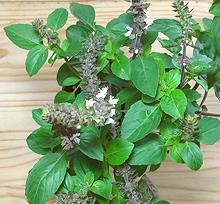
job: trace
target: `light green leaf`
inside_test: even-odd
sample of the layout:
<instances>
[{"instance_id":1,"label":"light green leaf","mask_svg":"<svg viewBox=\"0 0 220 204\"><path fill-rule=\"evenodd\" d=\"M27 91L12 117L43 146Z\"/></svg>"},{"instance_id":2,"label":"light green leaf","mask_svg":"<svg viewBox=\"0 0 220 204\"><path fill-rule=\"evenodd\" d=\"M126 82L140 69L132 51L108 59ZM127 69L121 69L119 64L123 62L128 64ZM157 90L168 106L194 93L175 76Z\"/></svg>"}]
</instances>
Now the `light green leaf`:
<instances>
[{"instance_id":1,"label":"light green leaf","mask_svg":"<svg viewBox=\"0 0 220 204\"><path fill-rule=\"evenodd\" d=\"M139 145L134 148L133 153L130 157L129 164L132 165L156 165L161 163L166 157L166 148L164 142L164 140L160 137L156 135L152 135L146 139L143 143L144 144Z\"/></svg>"},{"instance_id":2,"label":"light green leaf","mask_svg":"<svg viewBox=\"0 0 220 204\"><path fill-rule=\"evenodd\" d=\"M52 127L52 125L41 119L43 118L41 117L43 112L44 111L40 108L36 109L33 109L32 112L32 117L37 124L45 128L51 129Z\"/></svg>"},{"instance_id":3,"label":"light green leaf","mask_svg":"<svg viewBox=\"0 0 220 204\"><path fill-rule=\"evenodd\" d=\"M28 136L27 141L28 146L33 152L44 155L52 151L53 148L61 143L61 139L59 138L55 138L54 139L52 131L41 127L33 132Z\"/></svg>"},{"instance_id":4,"label":"light green leaf","mask_svg":"<svg viewBox=\"0 0 220 204\"><path fill-rule=\"evenodd\" d=\"M144 94L148 95L152 97L155 97L156 95L159 82L159 70L155 61L153 57L145 57L143 58L139 57L131 62L130 74L130 78L133 83L134 83L135 87L139 90Z\"/></svg>"},{"instance_id":5,"label":"light green leaf","mask_svg":"<svg viewBox=\"0 0 220 204\"><path fill-rule=\"evenodd\" d=\"M109 199L112 191L112 181L110 177L108 178L106 178L102 180L99 180L95 181L90 190L94 193L105 198L105 199Z\"/></svg>"},{"instance_id":6,"label":"light green leaf","mask_svg":"<svg viewBox=\"0 0 220 204\"><path fill-rule=\"evenodd\" d=\"M112 69L113 74L114 74L120 78L125 80L129 80L129 71L130 63L128 58L123 54L122 54L117 57L116 57L115 61L113 61L111 69Z\"/></svg>"},{"instance_id":7,"label":"light green leaf","mask_svg":"<svg viewBox=\"0 0 220 204\"><path fill-rule=\"evenodd\" d=\"M68 18L68 13L66 9L64 8L59 8L55 10L48 16L47 23L48 27L54 31L56 31L63 27L66 23Z\"/></svg>"},{"instance_id":8,"label":"light green leaf","mask_svg":"<svg viewBox=\"0 0 220 204\"><path fill-rule=\"evenodd\" d=\"M182 149L183 145L179 143L180 144L176 144L171 147L169 152L169 156L171 159L172 160L178 163L184 163L182 156L181 156L183 148Z\"/></svg>"},{"instance_id":9,"label":"light green leaf","mask_svg":"<svg viewBox=\"0 0 220 204\"><path fill-rule=\"evenodd\" d=\"M167 89L170 90L176 89L179 85L181 80L181 75L179 70L178 69L174 69L170 71L165 74L165 76L164 80L167 86Z\"/></svg>"},{"instance_id":10,"label":"light green leaf","mask_svg":"<svg viewBox=\"0 0 220 204\"><path fill-rule=\"evenodd\" d=\"M76 39L74 40L67 40L67 39L63 41L61 45L62 50L61 50L59 54L62 56L66 57L70 57L75 56L79 54L82 48L82 46L81 42Z\"/></svg>"},{"instance_id":11,"label":"light green leaf","mask_svg":"<svg viewBox=\"0 0 220 204\"><path fill-rule=\"evenodd\" d=\"M78 41L83 42L88 38L88 34L87 30L85 30L82 26L78 25L71 25L71 26L67 28L66 32L66 36L68 40L72 41L75 40L80 40Z\"/></svg>"},{"instance_id":12,"label":"light green leaf","mask_svg":"<svg viewBox=\"0 0 220 204\"><path fill-rule=\"evenodd\" d=\"M23 49L28 49L28 50L33 48L41 43L41 39L37 32L35 30L33 26L28 24L13 24L4 28L4 32L5 31L7 36L14 44Z\"/></svg>"},{"instance_id":13,"label":"light green leaf","mask_svg":"<svg viewBox=\"0 0 220 204\"><path fill-rule=\"evenodd\" d=\"M217 97L220 102L220 82L219 80L216 84L215 82L214 88L216 97Z\"/></svg>"},{"instance_id":14,"label":"light green leaf","mask_svg":"<svg viewBox=\"0 0 220 204\"><path fill-rule=\"evenodd\" d=\"M202 153L199 147L195 143L191 142L187 142L183 144L182 145L182 149L181 156L183 160L190 169L195 170L199 170L201 167L203 163L203 158Z\"/></svg>"},{"instance_id":15,"label":"light green leaf","mask_svg":"<svg viewBox=\"0 0 220 204\"><path fill-rule=\"evenodd\" d=\"M92 6L78 3L71 3L70 8L71 13L83 23L88 25L92 28L94 28L95 15L95 11L93 7Z\"/></svg>"},{"instance_id":16,"label":"light green leaf","mask_svg":"<svg viewBox=\"0 0 220 204\"><path fill-rule=\"evenodd\" d=\"M160 123L162 115L162 112L160 106L158 105L151 106L147 105L140 101L138 101L130 107L129 111L126 114L124 120L122 124L121 134L123 138L124 138L131 142L135 142L145 137L146 136L155 129L157 128Z\"/></svg>"},{"instance_id":17,"label":"light green leaf","mask_svg":"<svg viewBox=\"0 0 220 204\"><path fill-rule=\"evenodd\" d=\"M196 78L195 80L198 84L202 86L202 88L206 91L210 90L209 89L208 85L205 79L201 78Z\"/></svg>"},{"instance_id":18,"label":"light green leaf","mask_svg":"<svg viewBox=\"0 0 220 204\"><path fill-rule=\"evenodd\" d=\"M26 70L29 75L29 76L33 76L33 75L37 74L40 69L45 63L48 57L48 47L47 47L43 45L37 45L37 46L31 49L28 54L26 60L25 64L26 66Z\"/></svg>"},{"instance_id":19,"label":"light green leaf","mask_svg":"<svg viewBox=\"0 0 220 204\"><path fill-rule=\"evenodd\" d=\"M209 11L210 13L217 17L220 17L220 2L218 0L214 0L214 1Z\"/></svg>"},{"instance_id":20,"label":"light green leaf","mask_svg":"<svg viewBox=\"0 0 220 204\"><path fill-rule=\"evenodd\" d=\"M78 177L83 178L86 174L88 172L92 172L94 175L95 179L97 179L101 176L102 172L102 163L96 160L91 159L79 152L75 153L77 154L74 154L72 165L72 167L74 171Z\"/></svg>"},{"instance_id":21,"label":"light green leaf","mask_svg":"<svg viewBox=\"0 0 220 204\"><path fill-rule=\"evenodd\" d=\"M184 114L187 106L187 99L184 93L180 90L177 89L173 91L168 95L163 96L160 102L162 110L169 115L175 118L182 119L184 118Z\"/></svg>"},{"instance_id":22,"label":"light green leaf","mask_svg":"<svg viewBox=\"0 0 220 204\"><path fill-rule=\"evenodd\" d=\"M84 154L91 158L96 160L103 161L103 148L100 139L99 130L94 126L89 126L82 129L83 128L81 128L80 143L79 150Z\"/></svg>"},{"instance_id":23,"label":"light green leaf","mask_svg":"<svg viewBox=\"0 0 220 204\"><path fill-rule=\"evenodd\" d=\"M165 122L164 120L160 126L160 135L167 139L177 137L179 137L182 133L181 129L179 129L179 128L173 121L169 120L165 120Z\"/></svg>"},{"instance_id":24,"label":"light green leaf","mask_svg":"<svg viewBox=\"0 0 220 204\"><path fill-rule=\"evenodd\" d=\"M105 157L109 164L114 165L120 165L124 163L129 157L130 153L131 154L133 147L134 149L134 144L133 144L129 142L125 139L121 138L119 138L110 141L106 148Z\"/></svg>"},{"instance_id":25,"label":"light green leaf","mask_svg":"<svg viewBox=\"0 0 220 204\"><path fill-rule=\"evenodd\" d=\"M75 99L75 94L71 92L67 92L63 90L62 90L58 92L55 97L54 102L55 103L73 103Z\"/></svg>"},{"instance_id":26,"label":"light green leaf","mask_svg":"<svg viewBox=\"0 0 220 204\"><path fill-rule=\"evenodd\" d=\"M199 140L202 144L211 145L215 143L220 140L220 121L218 119L214 118L207 117L209 118L204 118L200 120L199 121Z\"/></svg>"},{"instance_id":27,"label":"light green leaf","mask_svg":"<svg viewBox=\"0 0 220 204\"><path fill-rule=\"evenodd\" d=\"M60 86L72 86L78 83L80 80L71 70L66 63L62 65L59 70L57 74L57 81Z\"/></svg>"},{"instance_id":28,"label":"light green leaf","mask_svg":"<svg viewBox=\"0 0 220 204\"><path fill-rule=\"evenodd\" d=\"M54 195L63 181L66 173L67 164L67 160L66 160L64 155L63 154L55 153L49 153L39 160L37 164L34 165L28 176L26 184L26 191L25 193L30 204L45 204L49 199L52 195Z\"/></svg>"}]
</instances>

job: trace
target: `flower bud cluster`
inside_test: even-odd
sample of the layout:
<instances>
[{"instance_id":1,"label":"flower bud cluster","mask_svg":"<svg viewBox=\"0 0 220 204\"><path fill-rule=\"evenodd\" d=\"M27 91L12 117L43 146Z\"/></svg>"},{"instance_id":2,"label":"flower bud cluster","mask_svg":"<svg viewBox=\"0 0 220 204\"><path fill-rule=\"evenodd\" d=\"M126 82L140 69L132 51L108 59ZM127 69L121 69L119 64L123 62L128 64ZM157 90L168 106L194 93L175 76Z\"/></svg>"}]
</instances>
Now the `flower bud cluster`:
<instances>
[{"instance_id":1,"label":"flower bud cluster","mask_svg":"<svg viewBox=\"0 0 220 204\"><path fill-rule=\"evenodd\" d=\"M56 199L56 204L93 204L95 202L95 198L89 197L90 196L80 197L79 195L72 193L62 193L58 194L58 195Z\"/></svg>"},{"instance_id":2,"label":"flower bud cluster","mask_svg":"<svg viewBox=\"0 0 220 204\"><path fill-rule=\"evenodd\" d=\"M152 202L153 201L158 199L158 195L156 187L155 187L146 175L144 175L140 177L136 174L135 170L131 169L131 167L127 165L125 165L120 167L115 171L115 175L122 178L122 180L119 184L120 189L124 194L126 197L126 204L151 204Z\"/></svg>"},{"instance_id":3,"label":"flower bud cluster","mask_svg":"<svg viewBox=\"0 0 220 204\"><path fill-rule=\"evenodd\" d=\"M149 4L144 2L143 0L132 0L132 4L128 11L129 14L130 12L133 16L134 20L134 25L131 27L128 26L127 28L128 32L124 34L127 38L128 37L133 40L133 44L130 47L130 52L136 54L138 54L141 50L141 42L140 42L142 34L143 34L147 26L149 26L149 22L147 20L147 16L145 11L149 6Z\"/></svg>"},{"instance_id":4,"label":"flower bud cluster","mask_svg":"<svg viewBox=\"0 0 220 204\"><path fill-rule=\"evenodd\" d=\"M104 49L105 43L106 41L104 36L96 35L97 36L92 36L88 38L84 45L83 51L79 57L79 60L81 64L80 68L78 70L82 79L82 85L84 89L89 97L94 97L98 92L101 81L98 79L97 72L96 62L98 57L100 54Z\"/></svg>"},{"instance_id":5,"label":"flower bud cluster","mask_svg":"<svg viewBox=\"0 0 220 204\"><path fill-rule=\"evenodd\" d=\"M49 45L58 45L59 42L57 33L52 32L46 24L44 24L44 21L38 18L36 19L32 22L33 28L38 32L42 39L47 39Z\"/></svg>"},{"instance_id":6,"label":"flower bud cluster","mask_svg":"<svg viewBox=\"0 0 220 204\"><path fill-rule=\"evenodd\" d=\"M198 121L198 117L194 116L195 117L188 115L186 115L185 119L179 122L179 127L180 127L182 131L182 135L181 138L184 142L187 141L191 141L196 140L194 139L198 136L199 132Z\"/></svg>"},{"instance_id":7,"label":"flower bud cluster","mask_svg":"<svg viewBox=\"0 0 220 204\"><path fill-rule=\"evenodd\" d=\"M42 119L53 125L52 128L56 136L61 136L63 139L61 144L64 149L67 150L71 149L76 145L80 143L80 114L76 107L74 105L68 104L47 104L43 109Z\"/></svg>"},{"instance_id":8,"label":"flower bud cluster","mask_svg":"<svg viewBox=\"0 0 220 204\"><path fill-rule=\"evenodd\" d=\"M113 118L115 116L116 112L116 111L115 107L118 101L118 99L115 99L112 95L108 94L108 87L103 87L105 88L99 88L99 92L94 97L87 100L86 101L86 112L85 117L87 118L83 119L89 122L87 123L96 122L94 123L98 126L102 126L110 124L115 124L115 122Z\"/></svg>"}]
</instances>

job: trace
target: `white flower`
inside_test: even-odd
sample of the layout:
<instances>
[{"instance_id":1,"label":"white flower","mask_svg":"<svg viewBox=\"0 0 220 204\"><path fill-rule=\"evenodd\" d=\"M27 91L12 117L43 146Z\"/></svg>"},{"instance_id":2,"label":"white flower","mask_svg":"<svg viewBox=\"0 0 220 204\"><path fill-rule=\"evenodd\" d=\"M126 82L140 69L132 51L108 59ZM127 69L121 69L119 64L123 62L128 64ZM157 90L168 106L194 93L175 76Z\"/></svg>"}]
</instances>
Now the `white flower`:
<instances>
[{"instance_id":1,"label":"white flower","mask_svg":"<svg viewBox=\"0 0 220 204\"><path fill-rule=\"evenodd\" d=\"M118 103L118 99L116 99L112 96L110 96L109 103L114 106Z\"/></svg>"},{"instance_id":2,"label":"white flower","mask_svg":"<svg viewBox=\"0 0 220 204\"><path fill-rule=\"evenodd\" d=\"M95 96L98 98L103 98L104 99L107 95L108 91L108 87L103 87L105 88L99 89L99 93Z\"/></svg>"},{"instance_id":3,"label":"white flower","mask_svg":"<svg viewBox=\"0 0 220 204\"><path fill-rule=\"evenodd\" d=\"M112 118L108 118L105 123L105 125L114 124L115 124L115 122Z\"/></svg>"},{"instance_id":4,"label":"white flower","mask_svg":"<svg viewBox=\"0 0 220 204\"><path fill-rule=\"evenodd\" d=\"M111 109L110 116L111 117L112 117L116 114L116 110L115 109Z\"/></svg>"},{"instance_id":5,"label":"white flower","mask_svg":"<svg viewBox=\"0 0 220 204\"><path fill-rule=\"evenodd\" d=\"M81 125L79 123L76 128L79 129L81 128Z\"/></svg>"},{"instance_id":6,"label":"white flower","mask_svg":"<svg viewBox=\"0 0 220 204\"><path fill-rule=\"evenodd\" d=\"M136 53L134 54L136 54L140 53L139 52L138 48L137 50L136 48L134 52Z\"/></svg>"},{"instance_id":7,"label":"white flower","mask_svg":"<svg viewBox=\"0 0 220 204\"><path fill-rule=\"evenodd\" d=\"M129 26L126 26L126 28L128 31L124 34L126 37L130 37L132 34L133 30L134 29Z\"/></svg>"},{"instance_id":8,"label":"white flower","mask_svg":"<svg viewBox=\"0 0 220 204\"><path fill-rule=\"evenodd\" d=\"M95 102L93 99L88 99L90 100L86 100L86 109L90 109L92 106L93 108L93 106Z\"/></svg>"},{"instance_id":9,"label":"white flower","mask_svg":"<svg viewBox=\"0 0 220 204\"><path fill-rule=\"evenodd\" d=\"M153 24L154 20L150 19L147 19L145 20L146 26L145 28L147 28L151 25Z\"/></svg>"}]
</instances>

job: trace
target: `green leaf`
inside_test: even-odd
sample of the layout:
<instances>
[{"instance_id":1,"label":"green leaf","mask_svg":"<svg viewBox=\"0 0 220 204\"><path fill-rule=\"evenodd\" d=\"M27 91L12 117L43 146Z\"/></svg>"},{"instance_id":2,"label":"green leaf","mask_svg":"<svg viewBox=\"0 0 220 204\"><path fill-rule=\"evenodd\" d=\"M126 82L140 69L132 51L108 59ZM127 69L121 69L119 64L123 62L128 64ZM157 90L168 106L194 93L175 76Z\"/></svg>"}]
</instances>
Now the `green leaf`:
<instances>
[{"instance_id":1,"label":"green leaf","mask_svg":"<svg viewBox=\"0 0 220 204\"><path fill-rule=\"evenodd\" d=\"M87 126L89 127L81 128L80 143L79 150L84 154L91 158L96 160L103 161L103 148L101 143L100 140L99 130L94 126Z\"/></svg>"},{"instance_id":2,"label":"green leaf","mask_svg":"<svg viewBox=\"0 0 220 204\"><path fill-rule=\"evenodd\" d=\"M39 160L37 164L34 165L28 176L26 184L26 191L25 193L30 204L45 204L52 195L54 195L63 181L66 173L67 163L67 162L64 155L63 154L55 153L49 153Z\"/></svg>"},{"instance_id":3,"label":"green leaf","mask_svg":"<svg viewBox=\"0 0 220 204\"><path fill-rule=\"evenodd\" d=\"M86 5L78 3L71 3L70 8L71 13L83 23L88 25L92 28L94 28L95 15L95 11L93 7L89 5Z\"/></svg>"},{"instance_id":4,"label":"green leaf","mask_svg":"<svg viewBox=\"0 0 220 204\"><path fill-rule=\"evenodd\" d=\"M59 8L55 10L48 16L47 23L48 27L54 31L56 31L63 27L66 23L68 18L68 13L66 9L64 8Z\"/></svg>"},{"instance_id":5,"label":"green leaf","mask_svg":"<svg viewBox=\"0 0 220 204\"><path fill-rule=\"evenodd\" d=\"M167 88L167 90L171 90L175 89L179 86L181 79L181 75L179 70L178 69L174 69L170 71L165 74L165 76L164 80L166 84Z\"/></svg>"},{"instance_id":6,"label":"green leaf","mask_svg":"<svg viewBox=\"0 0 220 204\"><path fill-rule=\"evenodd\" d=\"M207 117L209 118L204 118L200 120L199 121L199 140L202 144L211 145L215 143L220 140L220 121L218 119L214 118Z\"/></svg>"},{"instance_id":7,"label":"green leaf","mask_svg":"<svg viewBox=\"0 0 220 204\"><path fill-rule=\"evenodd\" d=\"M202 153L199 147L195 143L191 142L187 142L183 144L182 145L182 149L181 156L183 160L190 169L195 170L199 170L201 167L203 163L203 158Z\"/></svg>"},{"instance_id":8,"label":"green leaf","mask_svg":"<svg viewBox=\"0 0 220 204\"><path fill-rule=\"evenodd\" d=\"M56 94L54 101L54 103L73 103L75 99L75 94L70 92L67 92L62 90Z\"/></svg>"},{"instance_id":9,"label":"green leaf","mask_svg":"<svg viewBox=\"0 0 220 204\"><path fill-rule=\"evenodd\" d=\"M28 76L32 76L36 74L37 74L40 69L45 63L48 57L48 47L47 47L43 45L37 45L37 46L31 49L28 53L25 64L27 73L30 75Z\"/></svg>"},{"instance_id":10,"label":"green leaf","mask_svg":"<svg viewBox=\"0 0 220 204\"><path fill-rule=\"evenodd\" d=\"M202 86L202 88L206 91L210 90L209 89L208 85L205 79L201 78L196 78L195 80L198 84Z\"/></svg>"},{"instance_id":11,"label":"green leaf","mask_svg":"<svg viewBox=\"0 0 220 204\"><path fill-rule=\"evenodd\" d=\"M52 125L43 120L41 116L42 116L43 110L40 108L36 109L33 109L32 112L32 117L36 123L42 127L50 129L52 128Z\"/></svg>"},{"instance_id":12,"label":"green leaf","mask_svg":"<svg viewBox=\"0 0 220 204\"><path fill-rule=\"evenodd\" d=\"M187 98L188 102L192 102L196 101L201 98L201 94L197 91L192 89L184 89L182 90Z\"/></svg>"},{"instance_id":13,"label":"green leaf","mask_svg":"<svg viewBox=\"0 0 220 204\"><path fill-rule=\"evenodd\" d=\"M94 175L95 179L97 179L101 176L102 172L102 166L101 162L100 162L96 160L91 159L79 152L77 152L74 156L72 164L72 167L74 171L78 177L83 178L86 174L88 172L92 172Z\"/></svg>"},{"instance_id":14,"label":"green leaf","mask_svg":"<svg viewBox=\"0 0 220 204\"><path fill-rule=\"evenodd\" d=\"M160 102L161 106L161 109L166 113L171 116L175 118L182 119L184 118L184 114L187 106L187 99L184 93L180 90L177 89L173 91L168 95L163 96Z\"/></svg>"},{"instance_id":15,"label":"green leaf","mask_svg":"<svg viewBox=\"0 0 220 204\"><path fill-rule=\"evenodd\" d=\"M52 151L53 148L61 143L61 139L59 138L55 138L54 139L52 131L41 127L33 132L28 136L27 141L28 146L33 152L44 155Z\"/></svg>"},{"instance_id":16,"label":"green leaf","mask_svg":"<svg viewBox=\"0 0 220 204\"><path fill-rule=\"evenodd\" d=\"M126 139L120 138L112 140L108 143L108 144L106 148L105 157L109 164L114 165L120 165L124 163L129 157L130 153L131 154L133 147L134 149L134 144L133 144L129 142Z\"/></svg>"},{"instance_id":17,"label":"green leaf","mask_svg":"<svg viewBox=\"0 0 220 204\"><path fill-rule=\"evenodd\" d=\"M143 143L144 144L139 145L134 148L133 153L130 157L129 164L132 165L156 165L161 163L166 157L166 148L164 142L164 141L161 137L154 135L152 135L146 139Z\"/></svg>"},{"instance_id":18,"label":"green leaf","mask_svg":"<svg viewBox=\"0 0 220 204\"><path fill-rule=\"evenodd\" d=\"M160 32L169 37L169 39L174 40L174 41L179 38L182 37L182 29L180 24L177 20L171 19L156 19L158 20L154 20L153 24L149 26L149 31L154 32Z\"/></svg>"},{"instance_id":19,"label":"green leaf","mask_svg":"<svg viewBox=\"0 0 220 204\"><path fill-rule=\"evenodd\" d=\"M162 112L160 106L158 105L151 106L147 105L140 101L139 101L134 104L133 104L129 110L126 114L122 124L121 131L121 136L131 142L135 142L145 137L146 136L155 129L157 128L160 123L162 115Z\"/></svg>"},{"instance_id":20,"label":"green leaf","mask_svg":"<svg viewBox=\"0 0 220 204\"><path fill-rule=\"evenodd\" d=\"M95 181L90 190L94 193L105 198L105 199L109 199L112 191L112 181L110 177L108 178L106 178L102 180L99 180Z\"/></svg>"},{"instance_id":21,"label":"green leaf","mask_svg":"<svg viewBox=\"0 0 220 204\"><path fill-rule=\"evenodd\" d=\"M57 74L57 81L60 86L72 86L78 83L80 80L79 78L75 76L75 74L71 70L66 63L62 65L59 70Z\"/></svg>"},{"instance_id":22,"label":"green leaf","mask_svg":"<svg viewBox=\"0 0 220 204\"><path fill-rule=\"evenodd\" d=\"M164 120L160 126L160 135L167 139L177 137L179 137L182 133L181 129L179 129L179 128L173 121L169 120L165 120L165 122Z\"/></svg>"},{"instance_id":23,"label":"green leaf","mask_svg":"<svg viewBox=\"0 0 220 204\"><path fill-rule=\"evenodd\" d=\"M180 144L176 144L171 147L169 152L169 156L171 159L172 160L178 163L184 163L182 156L181 156L183 148L181 147L183 147L182 144L178 143Z\"/></svg>"},{"instance_id":24,"label":"green leaf","mask_svg":"<svg viewBox=\"0 0 220 204\"><path fill-rule=\"evenodd\" d=\"M135 87L139 90L144 94L148 95L152 97L155 97L156 95L159 82L159 70L155 61L153 57L147 57L143 58L139 57L138 58L134 60L131 62L130 77L131 81L134 83Z\"/></svg>"},{"instance_id":25,"label":"green leaf","mask_svg":"<svg viewBox=\"0 0 220 204\"><path fill-rule=\"evenodd\" d=\"M73 41L73 40L77 40L81 42L84 42L88 37L88 33L82 26L78 25L71 25L71 26L67 28L66 32L66 36L68 40Z\"/></svg>"},{"instance_id":26,"label":"green leaf","mask_svg":"<svg viewBox=\"0 0 220 204\"><path fill-rule=\"evenodd\" d=\"M217 0L215 0L212 5L209 11L210 13L217 17L220 17L220 2Z\"/></svg>"},{"instance_id":27,"label":"green leaf","mask_svg":"<svg viewBox=\"0 0 220 204\"><path fill-rule=\"evenodd\" d=\"M219 17L215 17L217 18L214 18L213 23L213 28L212 32L214 36L214 43L216 50L217 48L218 53L220 53L220 41L219 43L220 35L219 31L220 29L220 19Z\"/></svg>"},{"instance_id":28,"label":"green leaf","mask_svg":"<svg viewBox=\"0 0 220 204\"><path fill-rule=\"evenodd\" d=\"M115 61L113 61L111 69L112 69L113 74L114 74L120 78L125 80L129 80L129 69L130 65L129 60L124 54L122 54L117 57L116 57Z\"/></svg>"},{"instance_id":29,"label":"green leaf","mask_svg":"<svg viewBox=\"0 0 220 204\"><path fill-rule=\"evenodd\" d=\"M61 45L62 50L61 50L59 54L62 56L66 57L70 57L75 56L79 54L82 48L82 46L81 42L76 39L74 40L69 40L67 39L63 41Z\"/></svg>"},{"instance_id":30,"label":"green leaf","mask_svg":"<svg viewBox=\"0 0 220 204\"><path fill-rule=\"evenodd\" d=\"M212 29L213 24L213 20L209 18L203 18L203 23L205 31L206 31L210 32Z\"/></svg>"},{"instance_id":31,"label":"green leaf","mask_svg":"<svg viewBox=\"0 0 220 204\"><path fill-rule=\"evenodd\" d=\"M220 102L220 81L216 83L215 82L214 88L216 97L217 97Z\"/></svg>"},{"instance_id":32,"label":"green leaf","mask_svg":"<svg viewBox=\"0 0 220 204\"><path fill-rule=\"evenodd\" d=\"M28 49L28 50L33 48L41 43L41 39L37 32L35 30L33 26L28 24L12 24L14 25L10 25L4 28L4 32L5 31L7 36L14 44L23 49Z\"/></svg>"}]
</instances>

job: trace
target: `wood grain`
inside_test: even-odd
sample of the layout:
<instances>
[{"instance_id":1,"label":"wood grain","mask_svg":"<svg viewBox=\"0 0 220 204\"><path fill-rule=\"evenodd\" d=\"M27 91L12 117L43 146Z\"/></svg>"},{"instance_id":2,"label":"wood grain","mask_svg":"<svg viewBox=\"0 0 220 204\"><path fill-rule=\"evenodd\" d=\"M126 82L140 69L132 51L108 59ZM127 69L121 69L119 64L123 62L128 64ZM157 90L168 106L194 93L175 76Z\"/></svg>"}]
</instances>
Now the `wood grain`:
<instances>
[{"instance_id":1,"label":"wood grain","mask_svg":"<svg viewBox=\"0 0 220 204\"><path fill-rule=\"evenodd\" d=\"M54 9L61 6L68 8L70 1L63 1L53 0L49 1L41 0L36 1L30 0L23 1L19 0L0 0L0 122L0 204L11 204L13 203L22 204L26 203L24 193L24 186L26 177L28 172L39 157L27 148L25 140L28 134L38 127L31 118L31 110L44 104L52 101L55 94L60 88L56 83L56 73L61 63L52 68L48 65L43 68L38 75L30 79L27 75L24 68L24 63L26 51L23 51L13 45L5 36L3 32L3 27L13 23L29 23L36 17L44 19ZM220 143L211 147L207 146L202 147L204 152L204 165L201 171L197 172L192 172L183 166L175 164L169 160L164 163L159 171L149 175L160 189L161 197L170 200L172 204L220 204ZM93 1L85 0L79 2L84 2L92 4L96 8L97 16L97 22L104 25L111 19L117 16L128 8L128 3L121 0L105 0ZM171 9L171 1L153 0L149 11L149 18L154 19L159 17L163 18L170 17L174 15ZM190 1L190 5L195 8L194 13L195 19L201 22L201 18L210 16L207 11L211 1ZM207 103L212 112L220 112L220 106L212 92ZM155 45L155 50L161 50L160 45ZM70 16L69 20L73 22L73 18Z\"/></svg>"}]
</instances>

